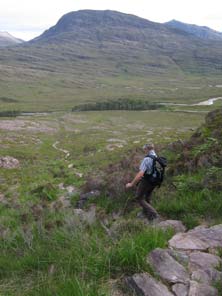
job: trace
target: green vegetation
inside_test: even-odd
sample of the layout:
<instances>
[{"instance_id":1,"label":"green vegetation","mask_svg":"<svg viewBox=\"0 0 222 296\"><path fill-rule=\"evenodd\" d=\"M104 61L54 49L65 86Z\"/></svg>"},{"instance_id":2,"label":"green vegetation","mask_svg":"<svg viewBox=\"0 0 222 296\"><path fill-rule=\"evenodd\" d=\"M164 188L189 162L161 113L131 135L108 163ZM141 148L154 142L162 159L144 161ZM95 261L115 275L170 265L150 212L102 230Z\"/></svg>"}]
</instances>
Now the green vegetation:
<instances>
[{"instance_id":1,"label":"green vegetation","mask_svg":"<svg viewBox=\"0 0 222 296\"><path fill-rule=\"evenodd\" d=\"M124 276L144 271L152 272L145 259L148 253L156 247L165 248L169 239L173 235L172 231L164 232L149 227L137 218L139 207L131 201L134 194L124 191L124 185L138 168L138 162L142 156L140 148L143 143L149 141L155 142L159 151L168 157L170 162L166 181L161 188L154 193L153 204L162 216L171 219L181 219L189 229L203 222L211 224L221 222L222 199L218 193L222 171L213 155L213 166L198 168L194 166L194 172L189 171L182 145L185 141L203 121L203 114L183 113L156 110L154 111L121 111L53 113L46 115L20 116L15 119L1 119L1 133L2 155L10 155L20 160L20 167L15 169L0 169L0 196L1 200L0 211L1 234L0 243L0 277L1 293L12 296L45 295L57 295L106 296L111 295L112 283L116 282L120 291L122 286L121 280ZM189 152L197 162L211 149L217 150L221 144L220 135L215 132L220 121L220 116L215 115L215 120L206 119L208 123L200 128ZM79 197L80 189L83 185L90 190L96 186L101 190L100 196L89 201L85 206L85 211L90 211L92 205L96 206L95 221L89 224L76 214L73 209ZM64 207L62 196L70 201L70 207ZM180 169L182 160L184 170L176 173L178 164ZM172 140L179 144L179 149L171 145ZM74 191L69 192L66 188L74 185Z\"/></svg>"},{"instance_id":2,"label":"green vegetation","mask_svg":"<svg viewBox=\"0 0 222 296\"><path fill-rule=\"evenodd\" d=\"M214 284L215 287L218 291L219 296L222 292L222 285L221 281L216 281ZM218 248L217 253L217 254L221 259L222 257L222 248ZM222 265L220 264L218 265L216 269L220 272L222 271Z\"/></svg>"},{"instance_id":3,"label":"green vegetation","mask_svg":"<svg viewBox=\"0 0 222 296\"><path fill-rule=\"evenodd\" d=\"M196 174L189 175L185 174L176 178L173 184L176 184L176 190L169 189L164 188L165 192L162 193L160 197L155 200L156 207L161 213L167 217L169 216L173 219L177 219L183 221L184 224L190 229L202 223L200 221L221 221L221 216L222 204L221 197L217 189L218 188L209 189L205 186L204 186L203 182L206 171L204 171L204 174Z\"/></svg>"},{"instance_id":4,"label":"green vegetation","mask_svg":"<svg viewBox=\"0 0 222 296\"><path fill-rule=\"evenodd\" d=\"M208 111L221 106L221 99L211 106L191 106L195 103L221 96L221 42L204 41L132 16L109 12L107 26L99 26L89 14L85 15L79 14L77 24L65 18L65 22L71 29L66 32L63 21L35 41L14 47L0 49L0 90L0 132L1 156L15 157L19 162L19 168L0 168L0 295L9 296L70 296L111 296L114 282L121 291L123 277L139 272L152 272L145 259L150 251L158 247L165 248L169 239L173 235L172 231L163 232L148 226L136 217L140 208L133 201L134 192L125 191L125 185L138 169L138 164L142 156L141 146L148 142L155 142L158 152L168 157L169 163L166 181L159 190L155 190L152 202L162 217L172 219L181 219L189 229L203 222L210 225L222 222L221 180L222 176L221 163L221 112L212 112L203 126L204 116ZM99 195L86 202L84 212L74 210L81 194L93 190L99 190ZM165 103L182 103L186 105L161 105ZM32 114L23 116L25 111ZM107 20L102 13L102 21ZM221 284L216 285L221 292ZM87 19L87 28L83 25ZM202 124L201 128L194 132Z\"/></svg>"},{"instance_id":5,"label":"green vegetation","mask_svg":"<svg viewBox=\"0 0 222 296\"><path fill-rule=\"evenodd\" d=\"M76 106L71 110L74 111L90 111L109 110L154 110L164 108L164 106L160 104L152 103L145 101L141 100L125 99L120 99L118 100L113 100L105 102L98 102L85 104L77 106Z\"/></svg>"},{"instance_id":6,"label":"green vegetation","mask_svg":"<svg viewBox=\"0 0 222 296\"><path fill-rule=\"evenodd\" d=\"M107 287L108 280L117 279L121 276L128 275L145 270L150 270L145 259L148 252L157 247L165 247L168 239L171 237L172 233L159 231L149 228L142 223L129 222L128 228L122 234L121 239L113 240L106 234L101 226L97 224L90 226L85 226L72 218L72 214L68 212L69 216L66 219L67 211L61 215L60 221L63 225L55 230L47 231L38 224L33 224L31 232L24 229L25 225L21 225L23 230L16 232L11 231L11 235L15 234L13 241L8 237L1 246L0 274L1 280L1 291L6 295L51 295L52 292L58 295L109 295L102 291Z\"/></svg>"},{"instance_id":7,"label":"green vegetation","mask_svg":"<svg viewBox=\"0 0 222 296\"><path fill-rule=\"evenodd\" d=\"M0 117L15 117L21 115L21 112L19 111L1 111L0 113Z\"/></svg>"},{"instance_id":8,"label":"green vegetation","mask_svg":"<svg viewBox=\"0 0 222 296\"><path fill-rule=\"evenodd\" d=\"M1 78L0 85L1 92L0 103L1 110L14 110L34 112L39 111L67 111L81 104L87 104L126 99L139 100L152 104L162 102L192 103L202 101L212 97L221 97L221 42L209 40L204 41L179 31L172 30L162 25L150 22L146 22L142 19L122 14L115 12L108 12L107 23L104 27L98 22L94 23L94 18L89 11L86 15L68 15L65 22L69 28L61 26L61 22L35 41L14 47L0 48L0 74ZM106 21L102 12L96 16L102 23ZM73 18L78 17L80 22L73 24ZM86 29L84 24L85 20L89 21ZM119 22L120 17L123 22L120 26Z\"/></svg>"},{"instance_id":9,"label":"green vegetation","mask_svg":"<svg viewBox=\"0 0 222 296\"><path fill-rule=\"evenodd\" d=\"M206 123L199 128L184 146L178 155L177 149L173 150L176 156L171 156L173 164L171 168L172 175L167 182L167 188L164 188L164 192L159 197L156 201L156 206L163 214L172 216L177 219L181 219L190 228L201 223L201 221L208 221L211 223L216 222L221 223L221 219L222 201L220 192L222 188L221 183L222 172L221 167L221 147L222 143L221 132L222 121L221 112L221 108L208 114L206 118Z\"/></svg>"},{"instance_id":10,"label":"green vegetation","mask_svg":"<svg viewBox=\"0 0 222 296\"><path fill-rule=\"evenodd\" d=\"M119 279L125 275L144 270L151 270L146 264L145 258L149 251L157 247L164 247L173 233L163 233L149 228L139 221L135 220L137 208L131 212L130 195L124 194L111 198L105 193L88 203L88 208L92 202L97 205L95 222L90 226L79 221L77 216L73 214L73 209L79 197L79 189L89 177L98 174L112 164L118 163L124 156L131 157L131 152L144 143L151 140L157 143L166 143L191 134L193 127L198 126L203 120L203 114L181 114L156 110L141 112L117 111L65 113L53 113L46 115L20 116L15 119L1 119L1 138L2 156L9 155L16 158L20 161L20 167L15 169L0 169L0 192L3 196L0 208L1 237L0 242L1 253L0 266L0 282L2 295L50 295L54 293L61 295L110 295L111 288L110 283L115 280L121 285ZM121 210L121 215L112 239L100 223L106 216L111 226L113 222L112 214ZM124 184L121 178L117 184L115 178L109 180L121 194ZM61 196L69 197L71 208L63 208ZM75 187L74 191L69 193L60 186L61 182L65 188L70 185ZM66 150L71 153L67 158L65 153L60 149ZM119 173L126 177L125 172L120 170Z\"/></svg>"}]
</instances>

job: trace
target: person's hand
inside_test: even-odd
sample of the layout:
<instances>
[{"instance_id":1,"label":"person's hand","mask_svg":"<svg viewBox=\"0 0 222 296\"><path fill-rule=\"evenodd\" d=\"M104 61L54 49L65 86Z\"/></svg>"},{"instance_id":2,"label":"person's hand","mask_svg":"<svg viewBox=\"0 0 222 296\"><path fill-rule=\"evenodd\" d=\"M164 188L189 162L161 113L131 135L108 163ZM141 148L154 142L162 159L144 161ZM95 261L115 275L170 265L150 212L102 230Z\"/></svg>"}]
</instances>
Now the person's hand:
<instances>
[{"instance_id":1,"label":"person's hand","mask_svg":"<svg viewBox=\"0 0 222 296\"><path fill-rule=\"evenodd\" d=\"M126 185L126 189L133 187L132 183L127 183Z\"/></svg>"}]
</instances>

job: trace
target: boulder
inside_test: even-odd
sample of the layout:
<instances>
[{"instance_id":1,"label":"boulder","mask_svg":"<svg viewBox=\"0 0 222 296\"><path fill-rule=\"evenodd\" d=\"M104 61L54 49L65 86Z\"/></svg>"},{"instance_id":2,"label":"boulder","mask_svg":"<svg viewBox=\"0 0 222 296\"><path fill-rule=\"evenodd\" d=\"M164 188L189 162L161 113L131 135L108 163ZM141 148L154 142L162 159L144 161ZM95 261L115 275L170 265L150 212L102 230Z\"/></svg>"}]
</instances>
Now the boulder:
<instances>
[{"instance_id":1,"label":"boulder","mask_svg":"<svg viewBox=\"0 0 222 296\"><path fill-rule=\"evenodd\" d=\"M177 261L184 266L187 267L189 262L189 256L186 251L180 251L171 249L167 249L168 254L171 256Z\"/></svg>"},{"instance_id":2,"label":"boulder","mask_svg":"<svg viewBox=\"0 0 222 296\"><path fill-rule=\"evenodd\" d=\"M190 281L190 288L188 296L218 296L218 294L217 290L213 287L206 284L202 284L195 281Z\"/></svg>"},{"instance_id":3,"label":"boulder","mask_svg":"<svg viewBox=\"0 0 222 296\"><path fill-rule=\"evenodd\" d=\"M159 248L154 250L149 254L148 258L148 262L151 266L158 274L164 281L166 281L171 284L174 283L182 283L186 284L189 280L189 275L185 268L171 256L170 255L167 250L161 249L160 250Z\"/></svg>"},{"instance_id":4,"label":"boulder","mask_svg":"<svg viewBox=\"0 0 222 296\"><path fill-rule=\"evenodd\" d=\"M172 290L176 296L188 296L189 290L189 285L181 284L182 283L178 283L172 286Z\"/></svg>"},{"instance_id":5,"label":"boulder","mask_svg":"<svg viewBox=\"0 0 222 296\"><path fill-rule=\"evenodd\" d=\"M222 224L218 224L220 225L216 225L209 228L203 227L199 227L189 231L191 235L196 237L200 239L202 241L207 244L209 248L213 248L222 247Z\"/></svg>"},{"instance_id":6,"label":"boulder","mask_svg":"<svg viewBox=\"0 0 222 296\"><path fill-rule=\"evenodd\" d=\"M215 283L216 282L221 282L222 280L222 272L219 271L213 268L209 268L207 269L199 269L194 271L191 275L191 279L198 282L208 284L210 285Z\"/></svg>"},{"instance_id":7,"label":"boulder","mask_svg":"<svg viewBox=\"0 0 222 296\"><path fill-rule=\"evenodd\" d=\"M170 240L169 241L169 247L181 250L207 250L208 246L207 244L203 242L199 239L187 234L188 233L178 233Z\"/></svg>"},{"instance_id":8,"label":"boulder","mask_svg":"<svg viewBox=\"0 0 222 296\"><path fill-rule=\"evenodd\" d=\"M161 228L162 230L166 230L170 228L172 228L173 229L175 233L181 232L185 232L186 230L186 228L181 221L177 220L164 220L166 221L162 221L155 225L155 227Z\"/></svg>"},{"instance_id":9,"label":"boulder","mask_svg":"<svg viewBox=\"0 0 222 296\"><path fill-rule=\"evenodd\" d=\"M168 289L165 285L155 279L148 274L147 273L143 273L141 274L136 274L130 277L127 277L126 280L127 285L134 291L136 295L141 296L174 296Z\"/></svg>"},{"instance_id":10,"label":"boulder","mask_svg":"<svg viewBox=\"0 0 222 296\"><path fill-rule=\"evenodd\" d=\"M0 167L8 169L11 169L18 168L20 164L18 160L14 158L9 156L4 156L6 157L0 157Z\"/></svg>"},{"instance_id":11,"label":"boulder","mask_svg":"<svg viewBox=\"0 0 222 296\"><path fill-rule=\"evenodd\" d=\"M215 248L222 247L222 224L208 228L204 227L198 227L185 233L179 233L174 236L173 237L169 242L169 246L176 249L183 250L195 250L206 251L209 249Z\"/></svg>"},{"instance_id":12,"label":"boulder","mask_svg":"<svg viewBox=\"0 0 222 296\"><path fill-rule=\"evenodd\" d=\"M192 252L189 257L190 257L189 262L189 269L190 271L194 271L200 269L204 269L215 268L221 264L222 262L221 258L215 255L197 251L199 252Z\"/></svg>"}]
</instances>

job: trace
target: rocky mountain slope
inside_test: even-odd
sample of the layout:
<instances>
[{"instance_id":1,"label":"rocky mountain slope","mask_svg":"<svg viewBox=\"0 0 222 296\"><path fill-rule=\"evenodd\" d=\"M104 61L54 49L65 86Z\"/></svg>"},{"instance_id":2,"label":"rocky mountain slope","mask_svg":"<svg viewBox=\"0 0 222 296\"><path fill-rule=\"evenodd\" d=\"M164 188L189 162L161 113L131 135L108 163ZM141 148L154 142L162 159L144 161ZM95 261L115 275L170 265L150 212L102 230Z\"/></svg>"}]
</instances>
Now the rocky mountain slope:
<instances>
[{"instance_id":1,"label":"rocky mountain slope","mask_svg":"<svg viewBox=\"0 0 222 296\"><path fill-rule=\"evenodd\" d=\"M22 64L27 63L27 67L41 68L50 70L61 69L74 67L75 71L96 71L96 75L104 75L104 73L114 75L124 73L140 75L160 74L169 73L173 71L179 73L188 72L213 71L217 72L220 68L221 58L221 43L204 41L182 32L163 24L156 23L134 16L112 11L98 11L82 10L84 11L71 12L63 16L56 25L51 28L38 37L22 46L17 49L13 49L6 52L1 52L1 62L4 64L9 62L7 58L10 54L10 59L16 63Z\"/></svg>"},{"instance_id":2,"label":"rocky mountain slope","mask_svg":"<svg viewBox=\"0 0 222 296\"><path fill-rule=\"evenodd\" d=\"M135 16L113 11L100 11L85 10L67 13L59 20L57 24L33 40L15 47L5 48L0 49L0 75L5 78L0 83L3 97L18 99L22 104L8 105L4 108L26 109L31 110L35 108L42 110L70 108L84 101L95 101L133 96L154 100L188 98L199 98L211 96L219 96L220 89L211 87L213 85L219 85L222 65L221 41L205 40L163 24L155 23Z\"/></svg>"},{"instance_id":3,"label":"rocky mountain slope","mask_svg":"<svg viewBox=\"0 0 222 296\"><path fill-rule=\"evenodd\" d=\"M221 41L222 39L222 33L209 28L205 26L199 26L191 24L184 23L176 20L171 20L171 21L164 23L168 26L185 32L191 35L198 37L202 39L209 40L217 40Z\"/></svg>"}]
</instances>

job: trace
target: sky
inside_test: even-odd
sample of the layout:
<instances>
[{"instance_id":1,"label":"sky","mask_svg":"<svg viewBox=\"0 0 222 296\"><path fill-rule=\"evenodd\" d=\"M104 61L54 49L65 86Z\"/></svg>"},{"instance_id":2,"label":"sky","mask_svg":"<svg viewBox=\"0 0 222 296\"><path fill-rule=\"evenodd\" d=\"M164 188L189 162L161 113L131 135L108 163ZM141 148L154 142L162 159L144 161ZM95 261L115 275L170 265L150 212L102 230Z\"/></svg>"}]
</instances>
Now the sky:
<instances>
[{"instance_id":1,"label":"sky","mask_svg":"<svg viewBox=\"0 0 222 296\"><path fill-rule=\"evenodd\" d=\"M58 20L65 14L69 12L85 9L104 10L108 9L136 15L152 21L162 23L173 19L192 24L203 26L207 26L215 30L222 32L222 0L34 0L0 0L0 31L6 31L16 37L27 41L38 36L46 30L57 23Z\"/></svg>"}]
</instances>

